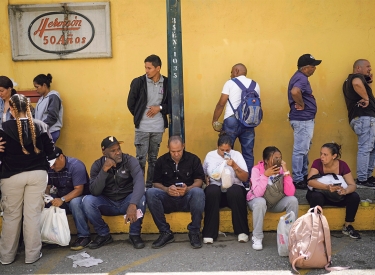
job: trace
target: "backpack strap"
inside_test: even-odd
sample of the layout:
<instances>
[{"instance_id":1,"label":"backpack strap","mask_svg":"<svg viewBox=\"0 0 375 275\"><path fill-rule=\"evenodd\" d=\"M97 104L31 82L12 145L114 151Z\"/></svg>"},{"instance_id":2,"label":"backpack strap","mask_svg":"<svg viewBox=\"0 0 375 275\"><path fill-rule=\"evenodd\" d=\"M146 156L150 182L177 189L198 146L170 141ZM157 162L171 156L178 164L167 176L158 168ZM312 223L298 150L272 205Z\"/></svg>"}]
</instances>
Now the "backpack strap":
<instances>
[{"instance_id":1,"label":"backpack strap","mask_svg":"<svg viewBox=\"0 0 375 275\"><path fill-rule=\"evenodd\" d=\"M246 88L241 81L236 78L232 78L231 80L235 82L243 92L247 90L254 91L255 91L255 88L257 84L254 80L252 80L249 86L249 88Z\"/></svg>"}]
</instances>

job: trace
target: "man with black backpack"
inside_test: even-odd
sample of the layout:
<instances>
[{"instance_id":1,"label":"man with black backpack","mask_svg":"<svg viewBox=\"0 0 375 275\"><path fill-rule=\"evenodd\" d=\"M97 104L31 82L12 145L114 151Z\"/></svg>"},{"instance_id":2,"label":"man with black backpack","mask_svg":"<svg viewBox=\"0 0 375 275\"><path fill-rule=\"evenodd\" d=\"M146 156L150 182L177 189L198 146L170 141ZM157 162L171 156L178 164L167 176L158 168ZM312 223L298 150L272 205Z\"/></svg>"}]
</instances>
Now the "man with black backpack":
<instances>
[{"instance_id":1,"label":"man with black backpack","mask_svg":"<svg viewBox=\"0 0 375 275\"><path fill-rule=\"evenodd\" d=\"M246 77L247 71L246 67L243 64L239 63L232 67L231 74L231 79L225 83L219 100L217 104L213 115L212 124L215 131L221 131L217 126L219 117L220 117L225 107L224 120L222 130L231 137L233 147L236 139L239 139L241 146L242 154L245 160L249 173L249 178L251 175L251 171L254 164L254 158L253 151L255 135L254 127L256 127L261 122L262 114L260 103L260 87L255 81ZM244 183L246 188L250 187L248 181Z\"/></svg>"},{"instance_id":2,"label":"man with black backpack","mask_svg":"<svg viewBox=\"0 0 375 275\"><path fill-rule=\"evenodd\" d=\"M292 157L292 176L294 185L298 189L307 189L308 161L308 154L312 140L317 109L316 101L312 93L312 91L308 77L312 76L316 69L316 66L320 64L322 60L316 60L311 54L305 54L300 56L297 63L298 69L289 81L288 90L288 98L290 109L289 116L290 124L294 133L294 141Z\"/></svg>"}]
</instances>

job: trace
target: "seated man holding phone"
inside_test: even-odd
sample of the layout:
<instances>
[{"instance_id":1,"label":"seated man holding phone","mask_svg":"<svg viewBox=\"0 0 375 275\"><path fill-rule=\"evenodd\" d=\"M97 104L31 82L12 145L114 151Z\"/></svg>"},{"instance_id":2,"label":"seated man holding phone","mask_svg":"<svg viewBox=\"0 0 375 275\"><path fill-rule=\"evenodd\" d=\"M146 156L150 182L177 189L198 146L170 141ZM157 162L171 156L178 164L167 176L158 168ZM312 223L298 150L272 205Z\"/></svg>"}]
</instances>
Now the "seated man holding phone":
<instances>
[{"instance_id":1,"label":"seated man holding phone","mask_svg":"<svg viewBox=\"0 0 375 275\"><path fill-rule=\"evenodd\" d=\"M102 218L102 215L110 216L121 215L125 215L125 223L130 222L129 236L129 240L137 250L146 247L140 236L141 231L142 217L146 209L145 204L144 188L145 184L142 170L137 159L135 157L122 153L120 145L124 142L117 140L114 136L109 136L102 140L101 147L103 156L94 162L91 168L90 175L90 190L91 194L83 198L83 208L89 221L93 226L98 236L89 244L89 248L96 249L106 244L113 242L108 226Z\"/></svg>"},{"instance_id":2,"label":"seated man holding phone","mask_svg":"<svg viewBox=\"0 0 375 275\"><path fill-rule=\"evenodd\" d=\"M202 245L199 234L202 220L205 202L205 196L201 187L205 178L200 159L195 155L184 150L184 144L180 136L171 136L168 142L168 146L169 152L159 157L155 165L153 183L153 188L149 188L146 192L147 204L155 223L159 230L160 234L159 238L152 243L152 248L161 248L174 241L174 236L165 217L165 213L177 212L179 211L191 213L192 221L188 226L190 243L193 248L200 248Z\"/></svg>"}]
</instances>

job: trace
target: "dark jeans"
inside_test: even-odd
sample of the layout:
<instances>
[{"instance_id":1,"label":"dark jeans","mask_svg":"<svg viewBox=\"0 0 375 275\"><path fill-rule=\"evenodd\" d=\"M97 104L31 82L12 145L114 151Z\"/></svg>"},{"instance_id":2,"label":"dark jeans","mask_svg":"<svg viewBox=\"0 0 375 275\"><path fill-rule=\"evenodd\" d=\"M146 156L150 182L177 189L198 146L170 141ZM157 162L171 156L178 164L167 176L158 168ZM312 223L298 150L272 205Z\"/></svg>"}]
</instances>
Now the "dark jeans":
<instances>
[{"instance_id":1,"label":"dark jeans","mask_svg":"<svg viewBox=\"0 0 375 275\"><path fill-rule=\"evenodd\" d=\"M102 218L102 215L110 216L121 215L125 215L131 199L132 194L129 194L126 198L118 201L114 201L102 195L98 196L88 195L84 197L83 202L83 208L86 215L88 219L93 226L97 234L101 236L107 236L110 232L109 228ZM141 235L141 226L143 219L143 217L131 224L130 223L129 235ZM146 210L145 201L145 195L140 200L137 205L137 209L141 209L144 214Z\"/></svg>"},{"instance_id":2,"label":"dark jeans","mask_svg":"<svg viewBox=\"0 0 375 275\"><path fill-rule=\"evenodd\" d=\"M233 184L229 189L228 187L227 192L221 192L221 188L219 186L211 184L206 187L204 191L206 196L205 209L204 223L204 227L202 233L203 237L207 237L217 239L218 235L219 225L219 209L225 207L230 207L232 214L232 222L235 234L237 235L243 233L249 235L249 230L247 214L246 193L245 187Z\"/></svg>"},{"instance_id":3,"label":"dark jeans","mask_svg":"<svg viewBox=\"0 0 375 275\"><path fill-rule=\"evenodd\" d=\"M346 213L345 222L354 222L355 218L358 208L360 200L360 199L359 195L355 192L345 195L343 200L339 202L334 202L329 200L325 197L323 193L308 190L306 196L306 198L310 204L310 208L314 207L318 205L322 207L325 205L329 205L341 207L346 207Z\"/></svg>"},{"instance_id":4,"label":"dark jeans","mask_svg":"<svg viewBox=\"0 0 375 275\"><path fill-rule=\"evenodd\" d=\"M170 225L166 222L165 213L169 213L181 211L182 212L191 212L192 221L187 227L188 231L192 233L199 233L203 216L204 207L205 203L205 197L203 189L194 187L183 196L178 197L170 196L164 191L160 189L156 188L151 188L146 191L146 198L149 209L152 215L154 221L160 232L170 232Z\"/></svg>"},{"instance_id":5,"label":"dark jeans","mask_svg":"<svg viewBox=\"0 0 375 275\"><path fill-rule=\"evenodd\" d=\"M56 143L56 142L60 135L60 130L56 131L52 133L50 133L52 137L54 143Z\"/></svg>"},{"instance_id":6,"label":"dark jeans","mask_svg":"<svg viewBox=\"0 0 375 275\"><path fill-rule=\"evenodd\" d=\"M254 160L253 149L254 145L255 133L254 128L250 128L243 125L233 116L232 116L225 119L223 123L223 130L226 134L230 136L232 143L232 148L234 148L234 144L236 139L238 138L241 145L241 150L248 169L250 179L252 168L254 164Z\"/></svg>"}]
</instances>

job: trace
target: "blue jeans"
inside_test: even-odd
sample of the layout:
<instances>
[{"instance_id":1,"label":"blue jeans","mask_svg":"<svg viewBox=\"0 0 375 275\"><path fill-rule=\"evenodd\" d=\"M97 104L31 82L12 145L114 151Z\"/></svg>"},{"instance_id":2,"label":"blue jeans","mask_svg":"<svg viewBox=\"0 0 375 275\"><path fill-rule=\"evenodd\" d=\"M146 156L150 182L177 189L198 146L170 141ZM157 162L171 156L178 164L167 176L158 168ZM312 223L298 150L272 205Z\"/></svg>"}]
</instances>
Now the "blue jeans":
<instances>
[{"instance_id":1,"label":"blue jeans","mask_svg":"<svg viewBox=\"0 0 375 275\"><path fill-rule=\"evenodd\" d=\"M358 138L357 166L357 178L361 181L365 181L371 176L375 166L375 150L374 146L375 142L375 117L362 116L353 119L350 123L351 127L356 134Z\"/></svg>"},{"instance_id":2,"label":"blue jeans","mask_svg":"<svg viewBox=\"0 0 375 275\"><path fill-rule=\"evenodd\" d=\"M312 120L302 121L291 120L290 124L294 132L294 141L292 157L292 177L294 182L299 182L304 180L304 176L308 175L308 154L312 141L315 121L313 119Z\"/></svg>"},{"instance_id":3,"label":"blue jeans","mask_svg":"<svg viewBox=\"0 0 375 275\"><path fill-rule=\"evenodd\" d=\"M60 130L56 131L52 133L50 133L52 137L54 143L56 143L56 142L60 135Z\"/></svg>"},{"instance_id":4,"label":"blue jeans","mask_svg":"<svg viewBox=\"0 0 375 275\"><path fill-rule=\"evenodd\" d=\"M142 169L145 175L146 156L148 163L148 168L146 182L146 186L151 187L153 182L154 168L157 158L159 150L160 144L162 140L163 133L142 132L136 131L135 134L135 142L134 142L136 149L136 156Z\"/></svg>"},{"instance_id":5,"label":"blue jeans","mask_svg":"<svg viewBox=\"0 0 375 275\"><path fill-rule=\"evenodd\" d=\"M225 119L223 123L223 131L228 135L229 135L232 141L232 148L234 148L234 144L236 139L238 138L241 145L242 154L246 163L248 170L250 179L252 168L254 164L254 160L253 149L254 145L255 133L254 128L250 128L243 125L233 116L232 116Z\"/></svg>"},{"instance_id":6,"label":"blue jeans","mask_svg":"<svg viewBox=\"0 0 375 275\"><path fill-rule=\"evenodd\" d=\"M187 227L188 231L192 233L199 233L205 205L205 197L203 189L194 187L183 196L178 197L170 196L164 191L160 189L156 188L151 188L146 191L146 195L148 207L152 215L154 221L160 232L170 232L170 225L166 222L165 213L178 212L178 211L191 213L192 221Z\"/></svg>"},{"instance_id":7,"label":"blue jeans","mask_svg":"<svg viewBox=\"0 0 375 275\"><path fill-rule=\"evenodd\" d=\"M88 195L83 199L83 208L89 221L93 225L94 229L98 235L103 236L110 234L109 228L102 218L102 215L108 216L125 215L131 199L132 194L129 194L126 198L118 201L114 201L102 195L98 196ZM143 217L130 225L129 235L140 235L141 231L141 226L143 219ZM144 214L146 210L145 203L145 195L140 200L137 205L137 209L141 209Z\"/></svg>"},{"instance_id":8,"label":"blue jeans","mask_svg":"<svg viewBox=\"0 0 375 275\"><path fill-rule=\"evenodd\" d=\"M80 237L89 237L90 235L90 231L87 222L88 221L85 213L83 209L83 205L82 202L85 196L80 196L73 199L72 200L61 205L60 208L65 209L67 214L71 213L73 217L77 230L77 236ZM46 205L46 208L48 208L52 205L50 203ZM56 194L51 194L52 197L57 198Z\"/></svg>"}]
</instances>

